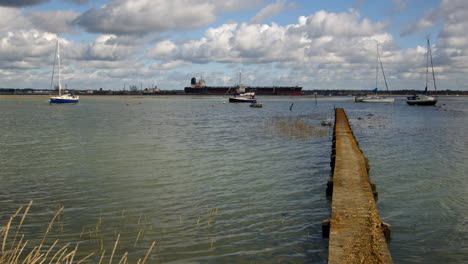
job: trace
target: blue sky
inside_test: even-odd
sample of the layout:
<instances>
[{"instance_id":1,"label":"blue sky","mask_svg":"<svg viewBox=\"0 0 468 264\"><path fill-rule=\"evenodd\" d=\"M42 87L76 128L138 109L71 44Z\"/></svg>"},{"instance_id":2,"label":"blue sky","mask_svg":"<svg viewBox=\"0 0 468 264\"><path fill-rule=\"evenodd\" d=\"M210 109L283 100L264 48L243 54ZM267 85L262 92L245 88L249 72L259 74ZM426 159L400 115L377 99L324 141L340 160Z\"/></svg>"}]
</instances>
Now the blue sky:
<instances>
[{"instance_id":1,"label":"blue sky","mask_svg":"<svg viewBox=\"0 0 468 264\"><path fill-rule=\"evenodd\" d=\"M134 84L146 87L156 84L162 89L184 89L192 76L203 76L208 85L230 85L237 81L238 72L242 71L245 85L299 85L307 89L372 89L375 84L375 49L378 40L382 60L389 83L389 89L423 89L425 68L426 36L430 35L439 89L468 90L466 83L468 40L465 30L468 26L468 0L390 0L380 1L358 0L347 1L237 0L104 0L97 1L78 0L0 0L0 77L3 87L49 89L54 52L55 39L59 36L62 49L63 81L72 89L117 89ZM379 83L379 90L385 87Z\"/></svg>"}]
</instances>

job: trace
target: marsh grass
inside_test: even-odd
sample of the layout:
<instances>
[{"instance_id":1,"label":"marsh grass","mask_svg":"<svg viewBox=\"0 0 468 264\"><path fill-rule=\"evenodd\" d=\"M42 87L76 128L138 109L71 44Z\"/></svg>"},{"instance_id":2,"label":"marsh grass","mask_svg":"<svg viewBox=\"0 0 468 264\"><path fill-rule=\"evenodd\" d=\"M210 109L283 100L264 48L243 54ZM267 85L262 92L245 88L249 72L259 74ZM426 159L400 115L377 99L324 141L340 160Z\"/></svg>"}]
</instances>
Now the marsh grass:
<instances>
[{"instance_id":1,"label":"marsh grass","mask_svg":"<svg viewBox=\"0 0 468 264\"><path fill-rule=\"evenodd\" d=\"M21 207L11 216L6 224L0 228L0 237L1 245L0 264L14 264L19 263L30 264L65 263L65 264L90 262L90 258L98 254L93 252L81 258L84 254L78 254L80 242L67 243L62 246L58 238L52 241L54 242L49 242L49 236L54 226L58 226L58 229L63 232L63 220L62 213L64 206L60 207L50 222L38 245L34 245L27 240L22 232L22 227L33 202L31 201L26 208ZM111 263L128 264L128 252L124 252L121 257L115 257L116 251L119 245L120 234L116 234L116 238L111 255L107 257L101 239L100 248L96 251L100 251L99 264L104 263ZM156 243L154 240L152 244L144 257L138 259L137 264L145 264ZM99 238L99 231L103 221L100 217L98 223L92 233Z\"/></svg>"},{"instance_id":2,"label":"marsh grass","mask_svg":"<svg viewBox=\"0 0 468 264\"><path fill-rule=\"evenodd\" d=\"M294 117L279 117L275 118L270 121L265 123L264 128L268 131L272 133L278 134L285 137L296 139L303 139L305 140L316 137L322 137L327 136L330 130L320 122L318 126L313 125L312 123L318 120L314 120L309 117L305 116L296 116Z\"/></svg>"}]
</instances>

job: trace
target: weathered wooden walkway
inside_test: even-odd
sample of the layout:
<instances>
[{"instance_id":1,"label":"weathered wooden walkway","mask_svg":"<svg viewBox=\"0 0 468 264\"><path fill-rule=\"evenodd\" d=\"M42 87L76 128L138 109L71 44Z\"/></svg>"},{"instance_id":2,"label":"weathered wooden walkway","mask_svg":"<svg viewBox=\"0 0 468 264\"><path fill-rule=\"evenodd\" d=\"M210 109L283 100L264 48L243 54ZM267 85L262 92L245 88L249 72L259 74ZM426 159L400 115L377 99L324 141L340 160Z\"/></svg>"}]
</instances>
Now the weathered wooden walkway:
<instances>
[{"instance_id":1,"label":"weathered wooden walkway","mask_svg":"<svg viewBox=\"0 0 468 264\"><path fill-rule=\"evenodd\" d=\"M368 172L369 168L367 160L362 153L349 125L346 113L341 107L335 110L334 140L332 154L332 163L333 175L328 184L327 194L332 195L332 206L331 219L324 222L324 236L329 236L329 246L328 263L334 264L351 263L393 263L388 248L386 238L389 238L389 226L381 221L375 202L376 195L375 186L369 181Z\"/></svg>"}]
</instances>

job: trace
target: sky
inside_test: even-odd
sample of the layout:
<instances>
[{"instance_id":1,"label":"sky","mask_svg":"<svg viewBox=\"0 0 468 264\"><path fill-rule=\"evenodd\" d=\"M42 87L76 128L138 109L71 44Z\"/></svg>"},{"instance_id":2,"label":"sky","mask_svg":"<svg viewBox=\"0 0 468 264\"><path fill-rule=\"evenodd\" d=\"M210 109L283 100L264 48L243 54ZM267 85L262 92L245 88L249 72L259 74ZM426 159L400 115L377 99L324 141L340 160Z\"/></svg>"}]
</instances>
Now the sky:
<instances>
[{"instance_id":1,"label":"sky","mask_svg":"<svg viewBox=\"0 0 468 264\"><path fill-rule=\"evenodd\" d=\"M377 46L389 90L424 90L426 79L427 38L429 38L438 90L468 90L468 0L329 0L325 1L309 0L95 0L0 0L0 88L21 88L50 89L57 38L60 44L61 74L62 84L70 89L83 90L94 89L121 90L132 85L144 88L156 86L163 90L180 90L189 85L191 77L203 78L207 85L233 85L239 82L238 77L241 71L243 84L254 86L301 85L304 90L325 89L342 89L363 90L376 88L386 90L381 70L377 73ZM430 82L429 89L435 89Z\"/></svg>"}]
</instances>

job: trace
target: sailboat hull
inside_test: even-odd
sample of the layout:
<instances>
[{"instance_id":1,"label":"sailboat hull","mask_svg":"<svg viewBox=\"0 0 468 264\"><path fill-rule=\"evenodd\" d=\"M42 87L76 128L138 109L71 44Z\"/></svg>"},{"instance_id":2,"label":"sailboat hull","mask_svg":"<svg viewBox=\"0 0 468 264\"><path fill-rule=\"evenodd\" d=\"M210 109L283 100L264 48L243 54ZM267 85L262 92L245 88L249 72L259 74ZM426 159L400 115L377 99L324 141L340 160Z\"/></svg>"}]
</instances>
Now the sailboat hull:
<instances>
[{"instance_id":1,"label":"sailboat hull","mask_svg":"<svg viewBox=\"0 0 468 264\"><path fill-rule=\"evenodd\" d=\"M78 103L79 100L75 100L63 99L50 99L50 103L53 104L74 104Z\"/></svg>"},{"instance_id":2,"label":"sailboat hull","mask_svg":"<svg viewBox=\"0 0 468 264\"><path fill-rule=\"evenodd\" d=\"M74 104L78 103L79 99L79 97L77 96L70 96L66 95L64 96L60 96L50 97L50 104Z\"/></svg>"},{"instance_id":3,"label":"sailboat hull","mask_svg":"<svg viewBox=\"0 0 468 264\"><path fill-rule=\"evenodd\" d=\"M240 97L235 98L231 97L230 99L229 97L229 102L232 103L253 103L251 102L255 101L255 99L251 99Z\"/></svg>"},{"instance_id":4,"label":"sailboat hull","mask_svg":"<svg viewBox=\"0 0 468 264\"><path fill-rule=\"evenodd\" d=\"M435 105L437 102L437 98L430 96L419 94L418 95L407 97L407 99L406 101L408 105L414 105L431 106Z\"/></svg>"},{"instance_id":5,"label":"sailboat hull","mask_svg":"<svg viewBox=\"0 0 468 264\"><path fill-rule=\"evenodd\" d=\"M408 105L413 105L430 106L434 106L437 102L437 100L409 100L409 99L406 101Z\"/></svg>"}]
</instances>

